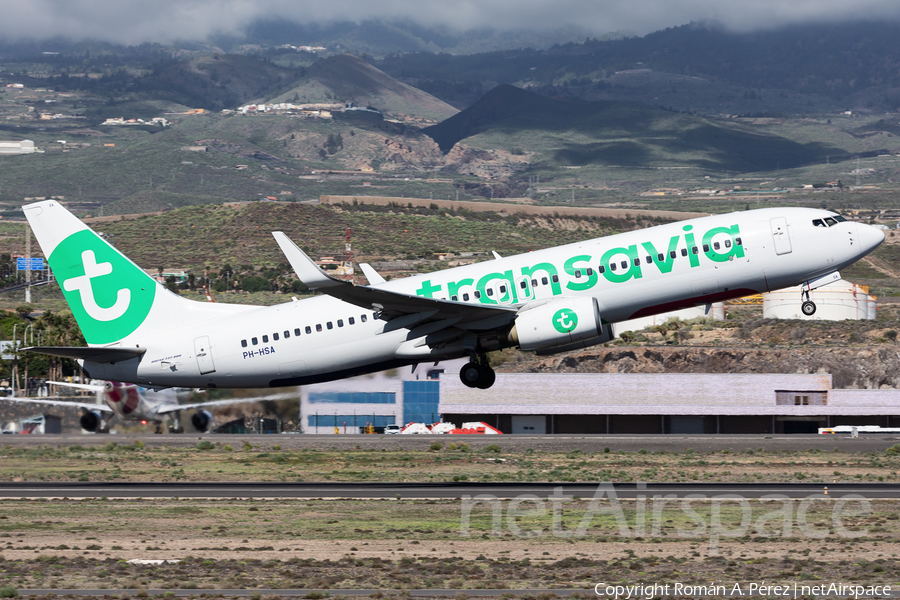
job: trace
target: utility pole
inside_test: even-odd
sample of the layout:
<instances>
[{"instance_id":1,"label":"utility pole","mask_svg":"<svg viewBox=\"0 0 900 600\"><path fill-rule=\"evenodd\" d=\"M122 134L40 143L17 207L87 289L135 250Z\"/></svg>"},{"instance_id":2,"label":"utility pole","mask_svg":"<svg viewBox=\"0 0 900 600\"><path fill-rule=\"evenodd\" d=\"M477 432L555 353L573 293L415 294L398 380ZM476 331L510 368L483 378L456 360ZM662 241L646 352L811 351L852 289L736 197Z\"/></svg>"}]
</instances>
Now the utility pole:
<instances>
[{"instance_id":1,"label":"utility pole","mask_svg":"<svg viewBox=\"0 0 900 600\"><path fill-rule=\"evenodd\" d=\"M31 303L31 232L27 220L25 224L26 244L26 263L25 278L26 282L25 301L26 305Z\"/></svg>"}]
</instances>

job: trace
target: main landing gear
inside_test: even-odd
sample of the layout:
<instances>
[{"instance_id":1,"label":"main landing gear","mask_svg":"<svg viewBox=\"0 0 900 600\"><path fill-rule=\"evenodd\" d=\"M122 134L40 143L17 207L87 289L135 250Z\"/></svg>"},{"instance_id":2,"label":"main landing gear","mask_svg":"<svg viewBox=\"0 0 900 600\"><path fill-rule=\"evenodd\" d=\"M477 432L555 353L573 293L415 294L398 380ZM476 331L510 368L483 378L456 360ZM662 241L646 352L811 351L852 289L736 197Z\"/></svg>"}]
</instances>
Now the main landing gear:
<instances>
[{"instance_id":1,"label":"main landing gear","mask_svg":"<svg viewBox=\"0 0 900 600\"><path fill-rule=\"evenodd\" d=\"M816 307L815 303L810 300L809 291L810 290L806 290L801 293L801 298L805 298L801 306L802 313L806 316L812 316L816 311Z\"/></svg>"},{"instance_id":2,"label":"main landing gear","mask_svg":"<svg viewBox=\"0 0 900 600\"><path fill-rule=\"evenodd\" d=\"M473 355L471 362L464 365L460 371L460 378L462 383L468 387L473 388L485 389L489 388L494 384L496 377L494 370L489 366L486 354L479 355Z\"/></svg>"}]
</instances>

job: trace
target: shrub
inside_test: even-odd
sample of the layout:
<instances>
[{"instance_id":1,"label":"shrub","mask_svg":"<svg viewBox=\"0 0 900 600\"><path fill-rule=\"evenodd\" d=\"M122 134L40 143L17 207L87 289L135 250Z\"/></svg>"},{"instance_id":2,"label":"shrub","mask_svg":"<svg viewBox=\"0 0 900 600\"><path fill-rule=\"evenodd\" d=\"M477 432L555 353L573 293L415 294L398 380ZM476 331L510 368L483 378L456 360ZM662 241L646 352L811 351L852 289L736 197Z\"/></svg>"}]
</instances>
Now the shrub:
<instances>
[{"instance_id":1,"label":"shrub","mask_svg":"<svg viewBox=\"0 0 900 600\"><path fill-rule=\"evenodd\" d=\"M196 444L195 448L199 450L210 450L215 448L215 446L211 441L205 440Z\"/></svg>"},{"instance_id":2,"label":"shrub","mask_svg":"<svg viewBox=\"0 0 900 600\"><path fill-rule=\"evenodd\" d=\"M432 451L437 451L441 450L443 446L442 443L438 442L434 442L430 444L429 449Z\"/></svg>"},{"instance_id":3,"label":"shrub","mask_svg":"<svg viewBox=\"0 0 900 600\"><path fill-rule=\"evenodd\" d=\"M12 586L4 586L0 588L0 598L14 598L19 596L18 589Z\"/></svg>"},{"instance_id":4,"label":"shrub","mask_svg":"<svg viewBox=\"0 0 900 600\"><path fill-rule=\"evenodd\" d=\"M460 444L459 449L462 452L468 452L470 451L470 447L467 443L464 443Z\"/></svg>"},{"instance_id":5,"label":"shrub","mask_svg":"<svg viewBox=\"0 0 900 600\"><path fill-rule=\"evenodd\" d=\"M135 440L133 444L134 448L140 450L144 449L145 448L145 444L143 441L139 440Z\"/></svg>"},{"instance_id":6,"label":"shrub","mask_svg":"<svg viewBox=\"0 0 900 600\"><path fill-rule=\"evenodd\" d=\"M501 448L496 444L491 444L487 446L482 450L486 453L494 453L498 454L501 453Z\"/></svg>"}]
</instances>

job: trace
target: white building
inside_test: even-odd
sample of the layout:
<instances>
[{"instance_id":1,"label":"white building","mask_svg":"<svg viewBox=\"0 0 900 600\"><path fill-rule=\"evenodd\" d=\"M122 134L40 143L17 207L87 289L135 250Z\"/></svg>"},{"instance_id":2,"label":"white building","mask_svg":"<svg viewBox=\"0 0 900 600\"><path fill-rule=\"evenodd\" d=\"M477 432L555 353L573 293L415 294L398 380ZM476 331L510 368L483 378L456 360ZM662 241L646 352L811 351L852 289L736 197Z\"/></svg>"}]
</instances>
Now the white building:
<instances>
[{"instance_id":1,"label":"white building","mask_svg":"<svg viewBox=\"0 0 900 600\"><path fill-rule=\"evenodd\" d=\"M21 141L0 141L0 155L28 154L35 152L34 142L30 140L23 140Z\"/></svg>"}]
</instances>

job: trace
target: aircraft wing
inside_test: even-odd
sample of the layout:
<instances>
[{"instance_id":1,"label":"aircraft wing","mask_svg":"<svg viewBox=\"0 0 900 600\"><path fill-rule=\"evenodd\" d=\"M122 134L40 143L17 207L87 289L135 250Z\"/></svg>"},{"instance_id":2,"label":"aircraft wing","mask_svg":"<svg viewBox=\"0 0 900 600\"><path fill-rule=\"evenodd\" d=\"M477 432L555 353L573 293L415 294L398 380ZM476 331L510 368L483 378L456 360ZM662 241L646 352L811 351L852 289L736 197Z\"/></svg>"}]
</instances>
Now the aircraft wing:
<instances>
[{"instance_id":1,"label":"aircraft wing","mask_svg":"<svg viewBox=\"0 0 900 600\"><path fill-rule=\"evenodd\" d=\"M92 362L107 363L116 363L141 356L146 352L146 348L116 347L39 347L28 347L20 350L67 358L87 360Z\"/></svg>"},{"instance_id":2,"label":"aircraft wing","mask_svg":"<svg viewBox=\"0 0 900 600\"><path fill-rule=\"evenodd\" d=\"M517 313L517 308L501 305L475 305L409 295L377 288L357 285L331 277L321 269L297 246L282 232L273 232L273 235L301 281L310 288L368 310L376 311L382 319L388 321L409 315L410 325L435 321L453 321L454 326L461 329L492 329L512 322Z\"/></svg>"},{"instance_id":3,"label":"aircraft wing","mask_svg":"<svg viewBox=\"0 0 900 600\"><path fill-rule=\"evenodd\" d=\"M181 410L217 406L228 405L245 404L271 400L278 400L288 398L299 398L296 393L284 393L260 397L238 398L227 399L187 404L167 404L160 407L155 414L165 414Z\"/></svg>"},{"instance_id":4,"label":"aircraft wing","mask_svg":"<svg viewBox=\"0 0 900 600\"><path fill-rule=\"evenodd\" d=\"M62 399L34 398L28 398L6 397L0 399L1 400L18 403L27 403L74 407L105 412L113 412L111 408L105 404L67 401Z\"/></svg>"}]
</instances>

